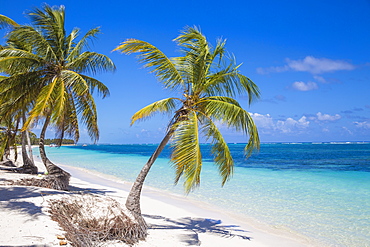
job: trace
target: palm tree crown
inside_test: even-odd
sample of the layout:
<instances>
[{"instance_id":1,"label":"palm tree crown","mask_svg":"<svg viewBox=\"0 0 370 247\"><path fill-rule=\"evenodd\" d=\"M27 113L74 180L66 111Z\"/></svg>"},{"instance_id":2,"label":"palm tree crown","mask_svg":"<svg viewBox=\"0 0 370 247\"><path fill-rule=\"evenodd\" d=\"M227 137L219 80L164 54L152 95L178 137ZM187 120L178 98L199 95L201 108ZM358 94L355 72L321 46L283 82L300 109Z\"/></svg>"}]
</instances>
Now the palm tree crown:
<instances>
[{"instance_id":1,"label":"palm tree crown","mask_svg":"<svg viewBox=\"0 0 370 247\"><path fill-rule=\"evenodd\" d=\"M78 42L79 29L74 28L71 33L67 34L64 27L65 21L65 6L55 7L44 5L42 9L37 8L27 14L31 20L32 26L26 25L14 25L11 31L7 36L7 47L3 47L0 51L0 71L11 76L2 80L0 93L3 98L13 98L12 105L23 104L33 105L23 129L27 129L34 119L49 116L53 124L57 127L58 133L62 136L66 133L78 140L79 132L77 117L80 114L82 122L86 124L89 134L94 141L100 137L97 126L97 113L92 94L95 88L104 97L109 94L108 88L101 82L85 74L86 73L94 74L105 71L112 71L116 68L113 63L107 56L95 52L85 51L89 41L99 33L99 28L90 29Z\"/></svg>"},{"instance_id":2,"label":"palm tree crown","mask_svg":"<svg viewBox=\"0 0 370 247\"><path fill-rule=\"evenodd\" d=\"M259 147L259 141L258 132L253 120L250 115L234 98L238 95L248 94L250 104L254 98L259 97L258 87L248 78L240 73L239 69L240 65L236 65L233 57L228 55L225 50L225 40L219 40L213 49L204 36L197 28L187 27L175 40L183 53L182 57L168 58L158 48L146 42L134 39L127 40L115 49L127 54L138 53L139 58L157 77L168 88L182 92L182 97L167 98L153 103L140 110L132 116L132 124L139 120L147 118L158 112L172 112L173 116L168 126L168 132L172 139L172 151L171 160L176 170L176 184L183 176L185 189L188 193L200 184L200 174L202 166L202 157L200 147L201 135L205 136L211 143L215 163L218 167L222 180L222 185L230 178L233 172L233 160L226 142L217 126L223 124L242 132L250 137L245 149L247 155L250 155L253 150Z\"/></svg>"},{"instance_id":3,"label":"palm tree crown","mask_svg":"<svg viewBox=\"0 0 370 247\"><path fill-rule=\"evenodd\" d=\"M39 144L40 156L47 169L51 183L50 187L64 190L68 189L70 174L52 163L46 156L44 145L44 139L47 128L50 124L56 127L56 135L60 145L65 134L74 138L76 143L79 138L79 120L86 125L88 133L93 140L98 141L99 133L97 122L97 112L93 94L95 89L104 97L109 94L108 88L101 82L85 74L88 73L94 75L99 72L116 70L114 64L107 56L94 52L87 51L89 40L94 39L99 32L99 28L91 29L78 41L80 30L75 27L69 35L65 29L65 10L64 6L51 7L45 4L42 9L36 8L28 13L32 25L21 25L15 24L8 18L0 17L0 26L11 26L11 30L7 36L7 46L0 48L0 72L9 76L3 77L0 82L0 116L4 116L21 109L27 113L28 117L23 123L22 131L27 131L36 120L43 119L43 125L40 135Z\"/></svg>"}]
</instances>

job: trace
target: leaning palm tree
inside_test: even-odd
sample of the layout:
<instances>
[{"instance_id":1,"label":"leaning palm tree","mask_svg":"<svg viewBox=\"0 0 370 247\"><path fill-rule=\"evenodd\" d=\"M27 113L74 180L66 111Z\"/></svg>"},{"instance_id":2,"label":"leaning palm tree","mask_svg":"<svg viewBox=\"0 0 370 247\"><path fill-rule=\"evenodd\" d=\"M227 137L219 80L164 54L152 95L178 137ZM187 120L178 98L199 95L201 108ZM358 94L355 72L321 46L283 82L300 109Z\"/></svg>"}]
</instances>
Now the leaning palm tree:
<instances>
[{"instance_id":1,"label":"leaning palm tree","mask_svg":"<svg viewBox=\"0 0 370 247\"><path fill-rule=\"evenodd\" d=\"M27 89L24 95L28 96L27 101L25 98L21 99L20 98L16 99L8 96L12 95L10 94L3 93L3 88L8 86L4 83L0 83L0 93L1 97L0 102L0 120L4 118L7 119L12 119L12 115L17 116L18 123L20 118L24 124L26 120L26 114L28 111L30 99L32 100L37 94L31 95ZM29 129L21 133L22 152L23 166L18 169L19 172L26 173L37 174L38 170L33 161L31 144L29 140ZM24 45L18 42L8 40L8 44L4 47L0 47L0 50L8 48L21 49L31 51L30 46ZM9 22L13 24L8 26L14 27L15 26L20 26L14 22ZM26 143L28 140L28 146L29 152L27 152L26 147ZM0 77L0 81L7 78L7 76ZM13 91L17 94L16 98L20 93ZM15 131L18 132L18 129Z\"/></svg>"},{"instance_id":2,"label":"leaning palm tree","mask_svg":"<svg viewBox=\"0 0 370 247\"><path fill-rule=\"evenodd\" d=\"M54 164L47 158L44 146L45 133L49 125L56 128L57 137L61 139L65 134L79 141L79 120L86 125L90 137L95 141L99 139L99 132L97 124L97 112L93 94L95 89L104 99L109 93L108 88L101 82L85 74L89 73L93 75L99 72L114 71L115 67L113 63L107 56L94 52L87 51L89 40L93 39L100 32L99 28L90 29L78 42L79 30L75 27L69 35L65 32L65 6L53 7L44 4L42 9L36 8L28 13L32 25L26 25L14 26L7 36L7 42L16 42L30 49L3 48L0 52L0 72L11 75L0 82L4 85L0 91L1 96L8 97L14 100L15 104L18 100L32 107L23 126L23 131L27 130L33 122L43 121L39 145L40 155L49 175L53 176L62 183L56 183L54 188L67 189L70 175Z\"/></svg>"},{"instance_id":3,"label":"leaning palm tree","mask_svg":"<svg viewBox=\"0 0 370 247\"><path fill-rule=\"evenodd\" d=\"M145 178L156 159L168 142L172 140L172 151L171 160L176 170L175 184L183 177L185 191L189 192L200 185L200 176L202 165L202 157L200 147L200 143L202 135L211 142L215 165L217 166L222 179L222 185L229 180L233 172L233 160L228 146L217 125L223 124L242 132L250 137L245 149L247 155L250 155L253 150L259 147L259 139L257 129L249 113L233 98L238 95L248 94L250 104L255 97L259 97L258 87L248 78L240 73L239 66L235 64L232 56L227 56L225 49L225 40L219 40L213 49L207 41L205 36L196 28L187 27L175 40L183 53L182 57L169 58L157 48L149 43L134 39L128 39L114 50L127 54L138 53L139 58L156 76L167 88L177 90L182 93L182 97L171 97L153 103L136 112L132 117L132 125L138 120L145 119L158 112L167 113L172 113L173 116L167 127L167 131L164 138L139 174L127 198L126 206L133 214L141 226L145 238L147 226L141 215L140 202L140 195Z\"/></svg>"}]
</instances>

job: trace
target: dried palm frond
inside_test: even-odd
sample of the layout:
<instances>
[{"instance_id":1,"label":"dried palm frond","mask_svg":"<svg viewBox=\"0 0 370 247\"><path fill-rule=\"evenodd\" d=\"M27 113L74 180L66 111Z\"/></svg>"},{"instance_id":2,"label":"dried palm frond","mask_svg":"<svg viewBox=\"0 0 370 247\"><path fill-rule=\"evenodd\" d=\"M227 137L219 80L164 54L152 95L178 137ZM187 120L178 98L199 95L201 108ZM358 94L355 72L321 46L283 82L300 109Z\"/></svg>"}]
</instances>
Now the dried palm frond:
<instances>
[{"instance_id":1,"label":"dried palm frond","mask_svg":"<svg viewBox=\"0 0 370 247\"><path fill-rule=\"evenodd\" d=\"M127 244L132 245L145 238L142 234L139 226L132 217L125 209L121 207L120 203L112 198L88 194L80 195L73 194L59 199L50 200L50 213L53 220L57 221L66 233L66 238L75 246L108 246L109 243L121 241Z\"/></svg>"}]
</instances>

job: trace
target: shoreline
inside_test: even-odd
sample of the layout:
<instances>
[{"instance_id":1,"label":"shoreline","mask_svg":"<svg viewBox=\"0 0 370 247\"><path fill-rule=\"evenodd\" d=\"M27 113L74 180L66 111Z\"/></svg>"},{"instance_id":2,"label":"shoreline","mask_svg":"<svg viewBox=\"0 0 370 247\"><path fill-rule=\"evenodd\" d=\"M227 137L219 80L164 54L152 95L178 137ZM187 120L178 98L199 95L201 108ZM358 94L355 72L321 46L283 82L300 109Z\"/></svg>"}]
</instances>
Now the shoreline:
<instances>
[{"instance_id":1,"label":"shoreline","mask_svg":"<svg viewBox=\"0 0 370 247\"><path fill-rule=\"evenodd\" d=\"M286 229L280 229L269 226L223 210L213 205L176 194L149 187L144 185L141 202L142 213L146 221L151 227L148 231L149 235L146 240L134 245L138 247L155 246L167 247L178 246L208 246L212 247L235 246L251 246L255 247L270 246L292 247L309 246L322 246L307 237L291 232ZM0 240L0 246L23 245L32 237L31 243L44 246L54 246L58 245L55 235L61 234L61 229L48 216L45 200L61 196L68 193L33 187L15 186L0 186L3 191L0 203L1 213L0 227L4 233ZM70 191L81 191L85 193L96 193L115 198L123 205L132 184L112 176L86 169L65 165L58 163L57 165L71 173ZM24 222L33 222L32 228L39 229L25 236L21 233L29 226ZM35 160L41 172L45 170L43 165L35 155ZM20 204L32 208L14 207L8 207L10 203ZM1 171L0 178L4 178L6 174ZM114 246L128 246L123 243ZM22 191L22 196L14 193ZM37 209L37 214L31 211ZM24 211L30 212L24 216Z\"/></svg>"},{"instance_id":2,"label":"shoreline","mask_svg":"<svg viewBox=\"0 0 370 247\"><path fill-rule=\"evenodd\" d=\"M288 229L274 227L269 225L233 212L226 212L221 208L211 204L193 199L185 196L161 190L156 188L152 188L144 185L142 193L142 211L143 215L148 215L147 212L152 212L156 211L160 216L167 215L173 218L179 217L184 214L183 218L190 217L200 217L204 219L210 219L223 225L229 225L237 231L247 233L246 235L250 240L243 242L243 246L285 246L289 247L308 246L324 246L310 238ZM91 184L105 187L109 190L113 189L118 191L119 197L122 204L131 187L131 183L107 174L83 168L75 167L58 163L57 165L71 173L72 179L82 181ZM154 210L152 205L161 204L157 207L162 210ZM175 208L173 213L171 210L166 211L163 207ZM114 194L106 193L114 198ZM211 246L224 246L215 244ZM179 214L175 211L182 211ZM148 221L148 217L143 217ZM136 246L143 246L139 244Z\"/></svg>"}]
</instances>

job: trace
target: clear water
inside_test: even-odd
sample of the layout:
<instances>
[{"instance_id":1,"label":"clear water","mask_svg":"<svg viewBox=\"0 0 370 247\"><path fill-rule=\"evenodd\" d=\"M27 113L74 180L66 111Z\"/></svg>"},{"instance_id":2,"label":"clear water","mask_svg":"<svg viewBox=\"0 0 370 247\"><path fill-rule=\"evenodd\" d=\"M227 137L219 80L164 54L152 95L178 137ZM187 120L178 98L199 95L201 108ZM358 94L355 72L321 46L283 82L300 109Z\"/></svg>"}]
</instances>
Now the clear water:
<instances>
[{"instance_id":1,"label":"clear water","mask_svg":"<svg viewBox=\"0 0 370 247\"><path fill-rule=\"evenodd\" d=\"M220 179L217 173L217 168L213 165L208 144L202 146L204 159L200 188L189 196L205 201L246 216L251 217L274 226L289 229L320 241L329 246L370 246L370 144L312 144L262 144L260 152L255 154L247 160L243 156L243 144L230 144L230 148L234 158L236 167L233 178L222 188ZM141 168L155 149L157 145L92 145L87 147L79 146L46 149L50 158L54 162L88 169L112 175L127 181L134 181ZM183 194L182 185L173 186L174 171L169 163L170 149L165 149L154 165L146 181L146 185L171 192Z\"/></svg>"}]
</instances>

